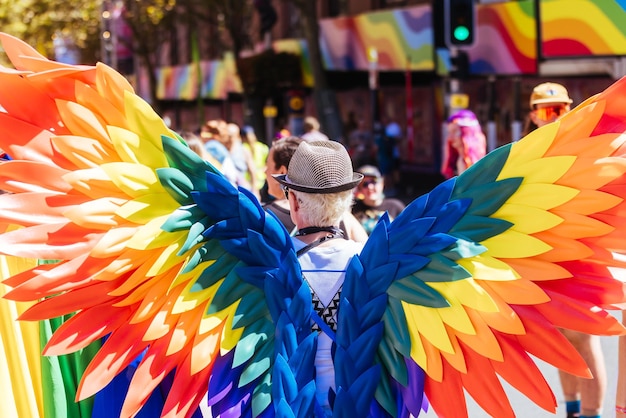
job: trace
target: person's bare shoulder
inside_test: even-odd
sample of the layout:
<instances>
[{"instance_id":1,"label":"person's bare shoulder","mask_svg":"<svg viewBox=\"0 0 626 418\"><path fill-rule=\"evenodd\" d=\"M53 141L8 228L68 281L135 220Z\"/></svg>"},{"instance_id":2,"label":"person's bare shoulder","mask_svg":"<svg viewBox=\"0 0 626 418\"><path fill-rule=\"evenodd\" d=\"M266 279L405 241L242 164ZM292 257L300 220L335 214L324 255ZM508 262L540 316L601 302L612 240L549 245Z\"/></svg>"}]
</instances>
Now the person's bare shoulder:
<instances>
[{"instance_id":1,"label":"person's bare shoulder","mask_svg":"<svg viewBox=\"0 0 626 418\"><path fill-rule=\"evenodd\" d=\"M348 234L348 238L354 241L359 242L366 242L368 238L368 234L367 233L359 221L355 218L353 214L349 212L346 212L343 217L343 220Z\"/></svg>"}]
</instances>

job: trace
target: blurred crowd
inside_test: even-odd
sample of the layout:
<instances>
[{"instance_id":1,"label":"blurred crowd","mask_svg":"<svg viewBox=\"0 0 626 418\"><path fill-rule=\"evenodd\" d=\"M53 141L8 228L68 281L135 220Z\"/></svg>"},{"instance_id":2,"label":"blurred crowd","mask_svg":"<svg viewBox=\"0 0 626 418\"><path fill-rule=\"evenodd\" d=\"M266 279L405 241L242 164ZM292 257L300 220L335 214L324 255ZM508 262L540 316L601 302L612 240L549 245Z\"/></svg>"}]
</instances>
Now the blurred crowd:
<instances>
[{"instance_id":1,"label":"blurred crowd","mask_svg":"<svg viewBox=\"0 0 626 418\"><path fill-rule=\"evenodd\" d=\"M295 228L290 218L289 207L283 191L273 175L285 174L292 156L300 142L329 141L328 136L321 132L319 123L316 118L310 116L304 119L304 133L300 136L294 136L286 129L279 130L269 146L259 140L251 126L240 126L235 123L220 119L206 121L197 131L181 131L180 135L195 153L218 168L233 185L250 190L270 212L274 213L290 232ZM349 134L343 144L351 155L354 169L363 174L364 178L354 192L355 204L351 213L346 213L341 226L346 236L357 241L364 242L381 216L386 213L393 220L405 206L401 200L385 196L388 191L387 181L394 182L395 161L398 157L396 148L400 135L400 128L395 124L389 124L378 140L361 122Z\"/></svg>"}]
</instances>

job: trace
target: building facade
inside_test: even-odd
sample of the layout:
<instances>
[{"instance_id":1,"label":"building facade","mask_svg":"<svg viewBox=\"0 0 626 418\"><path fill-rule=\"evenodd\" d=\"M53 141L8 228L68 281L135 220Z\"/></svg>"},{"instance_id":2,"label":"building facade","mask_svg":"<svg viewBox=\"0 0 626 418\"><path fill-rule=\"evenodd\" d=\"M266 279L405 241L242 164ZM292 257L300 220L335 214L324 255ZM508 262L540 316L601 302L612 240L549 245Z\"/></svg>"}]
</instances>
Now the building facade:
<instances>
[{"instance_id":1,"label":"building facade","mask_svg":"<svg viewBox=\"0 0 626 418\"><path fill-rule=\"evenodd\" d=\"M462 50L468 55L468 77L461 80L451 78L451 50L438 41L442 27L441 16L435 1L397 0L319 0L317 4L320 33L319 39L324 68L330 86L336 95L339 115L347 130L355 120L363 119L370 128L376 116L382 121L395 120L406 134L401 154L408 170L437 173L441 148L442 124L450 110L450 93L467 95L469 108L475 112L488 132L490 148L518 139L526 122L529 93L536 84L549 80L567 85L575 104L605 88L626 71L623 58L626 48L626 12L615 0L577 1L577 7L568 7L568 0L482 1L476 5L476 39L473 45ZM179 28L173 36L171 45L164 45L159 73L159 96L164 110L181 130L199 125L198 95L203 102L203 118L223 117L243 124L247 118L235 57L228 54L229 44L221 30L208 26L202 29L200 65L190 65L189 28ZM273 1L279 19L271 30L273 51L295 54L300 57L304 105L299 113L317 115L311 93L314 88L307 43L304 39L304 20L293 3ZM278 108L278 117L273 120L275 130L289 124L292 89L285 89L274 96L272 105ZM263 39L256 37L238 57L251 56L263 50ZM252 33L257 33L260 17L253 13L250 24ZM377 116L373 112L373 100L378 101ZM371 86L372 73L376 73L376 86ZM371 60L372 51L376 51L376 60Z\"/></svg>"}]
</instances>

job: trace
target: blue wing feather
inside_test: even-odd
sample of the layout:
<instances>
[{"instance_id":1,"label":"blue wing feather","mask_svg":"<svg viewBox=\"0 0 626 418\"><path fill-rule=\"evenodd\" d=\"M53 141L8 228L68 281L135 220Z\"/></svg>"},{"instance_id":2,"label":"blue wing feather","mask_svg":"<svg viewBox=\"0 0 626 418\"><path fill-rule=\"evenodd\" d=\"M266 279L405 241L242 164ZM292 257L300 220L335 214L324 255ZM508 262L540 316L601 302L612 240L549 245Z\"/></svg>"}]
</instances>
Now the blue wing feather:
<instances>
[{"instance_id":1,"label":"blue wing feather","mask_svg":"<svg viewBox=\"0 0 626 418\"><path fill-rule=\"evenodd\" d=\"M396 253L402 249L412 251L414 247L420 245L418 248L421 248L421 241L426 234L432 227L435 221L435 217L427 217L412 220L409 222L405 222L406 226L397 233L389 243L389 252ZM402 217L403 211L398 218ZM405 217L409 217L408 213Z\"/></svg>"},{"instance_id":2,"label":"blue wing feather","mask_svg":"<svg viewBox=\"0 0 626 418\"><path fill-rule=\"evenodd\" d=\"M428 194L419 197L414 200L408 204L402 212L394 219L394 223L396 227L401 229L406 226L410 223L417 219L425 217L424 212L426 208L426 204L428 200Z\"/></svg>"},{"instance_id":3,"label":"blue wing feather","mask_svg":"<svg viewBox=\"0 0 626 418\"><path fill-rule=\"evenodd\" d=\"M424 208L423 213L420 217L429 216L436 216L440 213L440 209L446 205L450 200L451 195L456 183L456 178L452 178L444 182L439 185L429 193L425 195L426 199L426 204Z\"/></svg>"},{"instance_id":4,"label":"blue wing feather","mask_svg":"<svg viewBox=\"0 0 626 418\"><path fill-rule=\"evenodd\" d=\"M428 234L443 233L448 233L464 215L472 202L470 199L464 199L460 200L456 200L442 206L436 216L436 220L430 229Z\"/></svg>"},{"instance_id":5,"label":"blue wing feather","mask_svg":"<svg viewBox=\"0 0 626 418\"><path fill-rule=\"evenodd\" d=\"M333 417L339 417L352 418L356 416L365 417L370 409L370 403L372 396L380 379L380 367L377 365L369 368L364 372L360 374L354 383L345 390L344 387L338 386L336 397L333 410Z\"/></svg>"},{"instance_id":6,"label":"blue wing feather","mask_svg":"<svg viewBox=\"0 0 626 418\"><path fill-rule=\"evenodd\" d=\"M396 273L396 277L405 277L419 270L425 266L430 262L430 258L419 255L409 254L394 254L389 257L389 263L398 263L398 268Z\"/></svg>"},{"instance_id":7,"label":"blue wing feather","mask_svg":"<svg viewBox=\"0 0 626 418\"><path fill-rule=\"evenodd\" d=\"M361 253L361 258L369 260L371 265L379 265L383 263L386 258L388 251L389 242L388 237L388 228L390 223L387 216L387 218L383 218L377 223Z\"/></svg>"},{"instance_id":8,"label":"blue wing feather","mask_svg":"<svg viewBox=\"0 0 626 418\"><path fill-rule=\"evenodd\" d=\"M428 256L432 254L443 250L455 244L457 240L454 236L444 233L434 233L431 235L427 235L423 237L420 241L419 246L415 246L411 248L413 253Z\"/></svg>"}]
</instances>

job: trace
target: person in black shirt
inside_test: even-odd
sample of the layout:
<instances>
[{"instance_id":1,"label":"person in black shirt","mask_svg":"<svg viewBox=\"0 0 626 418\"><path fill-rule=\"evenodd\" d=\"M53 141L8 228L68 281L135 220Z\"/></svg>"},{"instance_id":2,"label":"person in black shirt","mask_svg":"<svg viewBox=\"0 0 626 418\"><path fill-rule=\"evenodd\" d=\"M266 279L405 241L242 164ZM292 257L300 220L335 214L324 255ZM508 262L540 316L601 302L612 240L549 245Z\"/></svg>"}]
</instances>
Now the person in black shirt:
<instances>
[{"instance_id":1,"label":"person in black shirt","mask_svg":"<svg viewBox=\"0 0 626 418\"><path fill-rule=\"evenodd\" d=\"M405 208L405 204L400 200L393 198L386 198L383 192L384 188L384 179L380 171L377 167L370 165L365 165L356 170L365 176L355 191L356 202L352 210L353 215L357 218L368 234L370 234L382 215L387 212L392 221Z\"/></svg>"},{"instance_id":2,"label":"person in black shirt","mask_svg":"<svg viewBox=\"0 0 626 418\"><path fill-rule=\"evenodd\" d=\"M291 232L295 230L295 225L291 219L288 200L285 197L281 185L271 176L274 174L286 174L288 165L293 154L303 140L299 137L292 136L275 141L269 151L266 163L266 175L268 187L268 194L273 197L272 201L265 204L264 208L275 214L283 224L287 230Z\"/></svg>"}]
</instances>

